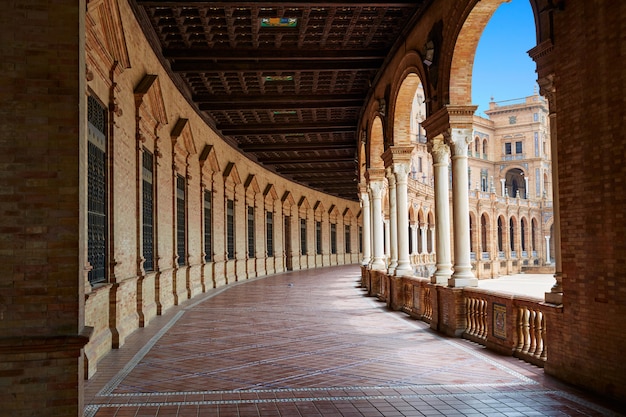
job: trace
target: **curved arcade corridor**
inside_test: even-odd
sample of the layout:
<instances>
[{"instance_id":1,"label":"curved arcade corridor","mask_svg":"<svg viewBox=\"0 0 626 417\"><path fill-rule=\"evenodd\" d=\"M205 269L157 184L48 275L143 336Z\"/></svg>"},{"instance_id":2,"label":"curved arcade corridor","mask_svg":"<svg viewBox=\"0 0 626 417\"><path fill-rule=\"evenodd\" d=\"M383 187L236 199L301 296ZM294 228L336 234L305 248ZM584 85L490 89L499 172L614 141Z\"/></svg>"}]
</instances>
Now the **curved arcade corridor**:
<instances>
[{"instance_id":1,"label":"curved arcade corridor","mask_svg":"<svg viewBox=\"0 0 626 417\"><path fill-rule=\"evenodd\" d=\"M359 286L360 270L355 266L342 266L281 274L239 283L213 291L158 318L155 325L138 330L123 349L111 351L103 360L97 373L86 385L86 416L310 416L459 416L476 415L543 416L547 415L592 416L620 415L543 374L540 369L516 359L497 355L465 340L445 338L430 330L425 323L411 320L401 313L390 312L383 303L367 297Z\"/></svg>"}]
</instances>

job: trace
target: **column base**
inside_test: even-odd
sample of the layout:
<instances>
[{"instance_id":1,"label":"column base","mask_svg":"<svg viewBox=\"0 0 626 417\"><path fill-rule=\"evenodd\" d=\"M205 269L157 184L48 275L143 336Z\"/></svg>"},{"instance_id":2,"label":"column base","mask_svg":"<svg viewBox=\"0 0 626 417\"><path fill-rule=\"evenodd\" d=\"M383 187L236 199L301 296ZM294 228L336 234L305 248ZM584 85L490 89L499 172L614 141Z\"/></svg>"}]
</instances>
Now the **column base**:
<instances>
[{"instance_id":1,"label":"column base","mask_svg":"<svg viewBox=\"0 0 626 417\"><path fill-rule=\"evenodd\" d=\"M563 303L563 294L561 293L546 292L545 295L545 302L551 304L559 305Z\"/></svg>"},{"instance_id":2,"label":"column base","mask_svg":"<svg viewBox=\"0 0 626 417\"><path fill-rule=\"evenodd\" d=\"M381 259L374 259L369 267L373 270L381 271L385 271L386 270L386 266L385 262Z\"/></svg>"},{"instance_id":3,"label":"column base","mask_svg":"<svg viewBox=\"0 0 626 417\"><path fill-rule=\"evenodd\" d=\"M456 279L453 275L448 281L448 286L451 287L459 288L464 287L477 287L478 285L478 279L474 277L470 277L466 278L456 277Z\"/></svg>"},{"instance_id":4,"label":"column base","mask_svg":"<svg viewBox=\"0 0 626 417\"><path fill-rule=\"evenodd\" d=\"M395 269L394 274L396 276L413 276L413 269L409 266L411 265L397 265L399 266Z\"/></svg>"}]
</instances>

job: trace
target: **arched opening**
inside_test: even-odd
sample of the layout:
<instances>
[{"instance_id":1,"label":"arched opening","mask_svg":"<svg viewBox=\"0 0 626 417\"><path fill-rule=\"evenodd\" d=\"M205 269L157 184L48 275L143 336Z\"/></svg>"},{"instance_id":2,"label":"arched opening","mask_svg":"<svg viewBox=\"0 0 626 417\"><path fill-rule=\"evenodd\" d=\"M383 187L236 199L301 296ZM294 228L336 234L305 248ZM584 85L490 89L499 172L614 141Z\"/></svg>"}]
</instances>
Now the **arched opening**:
<instances>
[{"instance_id":1,"label":"arched opening","mask_svg":"<svg viewBox=\"0 0 626 417\"><path fill-rule=\"evenodd\" d=\"M516 240L515 238L516 234L516 221L514 217L511 217L509 221L509 236L510 250L513 252L517 251L516 250L516 244L515 246Z\"/></svg>"},{"instance_id":2,"label":"arched opening","mask_svg":"<svg viewBox=\"0 0 626 417\"><path fill-rule=\"evenodd\" d=\"M537 249L537 221L534 217L531 222L531 251L535 252ZM537 256L534 254L533 252L533 256Z\"/></svg>"},{"instance_id":3,"label":"arched opening","mask_svg":"<svg viewBox=\"0 0 626 417\"><path fill-rule=\"evenodd\" d=\"M522 253L527 251L526 244L527 223L526 217L521 219L520 230L520 243ZM525 256L525 252L524 255L522 256Z\"/></svg>"},{"instance_id":4,"label":"arched opening","mask_svg":"<svg viewBox=\"0 0 626 417\"><path fill-rule=\"evenodd\" d=\"M367 168L384 169L384 162L381 156L384 152L384 138L382 121L379 117L375 117L371 126L369 138L367 144L369 148L369 164Z\"/></svg>"},{"instance_id":5,"label":"arched opening","mask_svg":"<svg viewBox=\"0 0 626 417\"><path fill-rule=\"evenodd\" d=\"M484 212L481 217L481 252L485 253L489 251L488 241L488 232L489 232L487 215Z\"/></svg>"},{"instance_id":6,"label":"arched opening","mask_svg":"<svg viewBox=\"0 0 626 417\"><path fill-rule=\"evenodd\" d=\"M505 177L505 194L512 198L527 198L526 187L525 174L521 169L517 168L513 168L506 172Z\"/></svg>"},{"instance_id":7,"label":"arched opening","mask_svg":"<svg viewBox=\"0 0 626 417\"><path fill-rule=\"evenodd\" d=\"M426 116L424 92L422 84L418 75L414 73L409 73L403 81L398 91L395 104L393 118L393 145L407 145L414 143L425 142L426 139L424 130L421 125Z\"/></svg>"},{"instance_id":8,"label":"arched opening","mask_svg":"<svg viewBox=\"0 0 626 417\"><path fill-rule=\"evenodd\" d=\"M504 226L504 222L503 217L499 216L497 222L497 235L498 251L503 253L504 249L504 232L505 234Z\"/></svg>"}]
</instances>

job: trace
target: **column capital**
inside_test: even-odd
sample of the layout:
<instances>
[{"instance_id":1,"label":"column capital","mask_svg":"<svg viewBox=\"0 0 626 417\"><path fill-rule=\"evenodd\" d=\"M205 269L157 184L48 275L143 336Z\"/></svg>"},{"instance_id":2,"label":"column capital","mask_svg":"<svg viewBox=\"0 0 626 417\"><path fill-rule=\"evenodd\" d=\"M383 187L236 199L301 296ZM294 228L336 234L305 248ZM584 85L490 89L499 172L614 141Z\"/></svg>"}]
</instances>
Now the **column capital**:
<instances>
[{"instance_id":1,"label":"column capital","mask_svg":"<svg viewBox=\"0 0 626 417\"><path fill-rule=\"evenodd\" d=\"M382 196L384 188L385 188L384 183L382 180L378 180L374 181L370 181L369 186L370 189L372 193L372 197L380 199Z\"/></svg>"},{"instance_id":2,"label":"column capital","mask_svg":"<svg viewBox=\"0 0 626 417\"><path fill-rule=\"evenodd\" d=\"M462 156L467 156L467 152L468 146L472 141L472 128L459 128L455 127L455 128L450 129L447 139L451 149L453 157Z\"/></svg>"},{"instance_id":3,"label":"column capital","mask_svg":"<svg viewBox=\"0 0 626 417\"><path fill-rule=\"evenodd\" d=\"M449 146L445 143L443 139L438 138L429 142L428 148L433 158L433 162L435 166L443 164L447 166L449 161L448 160L450 156L450 150Z\"/></svg>"}]
</instances>

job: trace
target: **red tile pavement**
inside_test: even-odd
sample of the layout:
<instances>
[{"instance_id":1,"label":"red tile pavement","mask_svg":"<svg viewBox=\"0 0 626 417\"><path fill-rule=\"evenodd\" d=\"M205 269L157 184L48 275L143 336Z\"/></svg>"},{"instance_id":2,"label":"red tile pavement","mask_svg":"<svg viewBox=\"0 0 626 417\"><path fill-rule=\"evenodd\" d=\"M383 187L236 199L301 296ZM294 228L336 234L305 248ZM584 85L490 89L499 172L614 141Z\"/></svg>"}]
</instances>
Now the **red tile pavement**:
<instances>
[{"instance_id":1,"label":"red tile pavement","mask_svg":"<svg viewBox=\"0 0 626 417\"><path fill-rule=\"evenodd\" d=\"M85 386L86 416L179 416L279 416L283 417L342 416L528 416L560 415L579 416L621 415L607 404L563 385L543 374L543 370L510 357L499 356L465 340L445 338L430 330L427 324L413 320L401 313L388 311L383 303L369 297L359 288L360 268L354 265L286 273L237 283L212 291L171 310L130 336L123 348L113 351L98 364L98 372Z\"/></svg>"}]
</instances>

